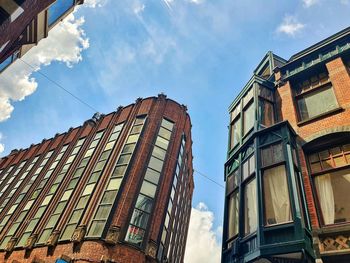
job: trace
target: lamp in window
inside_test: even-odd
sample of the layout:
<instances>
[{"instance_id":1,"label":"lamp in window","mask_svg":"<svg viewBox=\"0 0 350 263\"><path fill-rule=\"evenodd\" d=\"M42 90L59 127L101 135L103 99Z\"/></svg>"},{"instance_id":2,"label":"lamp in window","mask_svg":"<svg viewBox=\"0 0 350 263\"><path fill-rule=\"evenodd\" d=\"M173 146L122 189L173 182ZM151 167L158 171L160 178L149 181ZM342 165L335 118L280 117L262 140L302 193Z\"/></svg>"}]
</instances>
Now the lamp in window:
<instances>
[{"instance_id":1,"label":"lamp in window","mask_svg":"<svg viewBox=\"0 0 350 263\"><path fill-rule=\"evenodd\" d=\"M102 116L99 112L96 112L92 117L92 118L86 121L87 124L91 126L95 126L98 121L99 121Z\"/></svg>"}]
</instances>

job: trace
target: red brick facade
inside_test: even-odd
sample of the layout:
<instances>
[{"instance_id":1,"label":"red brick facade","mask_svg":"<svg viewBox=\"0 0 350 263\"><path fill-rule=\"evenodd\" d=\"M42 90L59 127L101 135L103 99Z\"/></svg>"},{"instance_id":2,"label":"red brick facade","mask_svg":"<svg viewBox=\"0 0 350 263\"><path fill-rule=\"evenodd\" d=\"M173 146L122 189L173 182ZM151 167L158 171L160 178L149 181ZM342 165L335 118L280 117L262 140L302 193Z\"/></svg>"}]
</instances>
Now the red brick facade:
<instances>
[{"instance_id":1,"label":"red brick facade","mask_svg":"<svg viewBox=\"0 0 350 263\"><path fill-rule=\"evenodd\" d=\"M138 99L136 103L123 108L121 107L115 112L101 117L94 126L86 122L83 126L71 129L67 133L57 134L54 138L46 140L25 150L14 151L9 155L0 160L0 177L5 178L0 184L1 191L23 161L27 161L0 199L0 203L9 196L11 197L0 213L0 219L9 214L12 206L21 192L25 187L45 156L50 150L54 150L52 155L22 199L11 215L9 220L0 233L1 242L8 235L14 223L20 216L29 199L45 177L51 165L63 147L68 144L67 149L61 158L42 191L37 197L20 225L11 238L15 243L28 226L28 222L34 218L50 189L64 165L74 151L77 141L86 138L60 185L38 223L33 230L31 237L35 237L40 234L68 186L73 175L97 132L105 131L82 176L60 217L55 229L58 233L63 230L73 211L87 181L107 142L108 134L111 134L116 124L124 123L123 128L106 164L100 179L82 216L78 228L83 228L88 226L99 203L104 190L108 182L108 175L112 173L116 162L128 137L136 116L146 116L143 131L139 138L112 210L112 215L106 224L104 233L101 238L83 238L82 242L74 243L65 241L51 246L34 245L26 248L15 246L9 249L9 245L0 251L0 262L54 262L59 258L74 262L111 262L128 263L157 262L157 251L161 236L171 188L181 142L184 134L186 139L185 150L189 175L183 183L188 188L186 199L191 199L194 187L193 183L191 125L186 107L168 99L163 95L158 96L145 99ZM158 131L163 117L174 124L172 134L155 196L153 209L150 215L148 227L145 234L143 244L140 248L123 240L125 236L136 199L139 193L148 163L149 156L154 146ZM10 194L17 181L26 169L30 171L14 193ZM184 249L179 258L169 258L170 262L183 262ZM189 220L188 214L185 221L181 221L187 231ZM14 166L9 175L4 176L10 166ZM171 220L179 220L173 211ZM30 163L38 158L31 168ZM190 208L183 212L190 213Z\"/></svg>"}]
</instances>

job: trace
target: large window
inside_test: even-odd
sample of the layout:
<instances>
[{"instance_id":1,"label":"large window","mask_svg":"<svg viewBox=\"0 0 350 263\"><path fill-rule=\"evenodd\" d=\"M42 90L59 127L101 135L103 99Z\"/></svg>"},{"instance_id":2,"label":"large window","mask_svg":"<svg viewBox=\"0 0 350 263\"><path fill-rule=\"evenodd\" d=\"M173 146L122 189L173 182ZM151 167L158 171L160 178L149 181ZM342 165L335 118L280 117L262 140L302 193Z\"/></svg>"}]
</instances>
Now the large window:
<instances>
[{"instance_id":1,"label":"large window","mask_svg":"<svg viewBox=\"0 0 350 263\"><path fill-rule=\"evenodd\" d=\"M341 223L350 221L350 205L348 193L350 188L350 169L340 170L342 171L331 172L315 177L315 184L317 192L319 202L322 214L323 223L327 225L330 224Z\"/></svg>"},{"instance_id":2,"label":"large window","mask_svg":"<svg viewBox=\"0 0 350 263\"><path fill-rule=\"evenodd\" d=\"M311 78L306 80L299 85L296 90L296 99L298 107L299 115L299 119L302 121L310 119L331 111L339 107L330 81L326 73L321 73L321 74L314 76Z\"/></svg>"},{"instance_id":3,"label":"large window","mask_svg":"<svg viewBox=\"0 0 350 263\"><path fill-rule=\"evenodd\" d=\"M250 103L243 111L243 134L246 135L254 126L255 119L254 108L254 103Z\"/></svg>"},{"instance_id":4,"label":"large window","mask_svg":"<svg viewBox=\"0 0 350 263\"><path fill-rule=\"evenodd\" d=\"M231 137L230 141L231 145L230 148L232 149L240 142L241 136L241 121L239 117L238 116L231 124Z\"/></svg>"},{"instance_id":5,"label":"large window","mask_svg":"<svg viewBox=\"0 0 350 263\"><path fill-rule=\"evenodd\" d=\"M350 169L348 165L350 164L350 144L346 144L323 150L315 153L309 154L308 158L311 172L314 174L314 184L316 189L320 211L322 215L322 223L326 225L346 222L350 222L350 204L348 196L348 192L350 188Z\"/></svg>"},{"instance_id":6,"label":"large window","mask_svg":"<svg viewBox=\"0 0 350 263\"><path fill-rule=\"evenodd\" d=\"M289 195L285 165L282 165L265 170L263 174L264 192L265 214L265 224L268 225L278 224L288 222L292 220L291 211L290 206Z\"/></svg>"}]
</instances>

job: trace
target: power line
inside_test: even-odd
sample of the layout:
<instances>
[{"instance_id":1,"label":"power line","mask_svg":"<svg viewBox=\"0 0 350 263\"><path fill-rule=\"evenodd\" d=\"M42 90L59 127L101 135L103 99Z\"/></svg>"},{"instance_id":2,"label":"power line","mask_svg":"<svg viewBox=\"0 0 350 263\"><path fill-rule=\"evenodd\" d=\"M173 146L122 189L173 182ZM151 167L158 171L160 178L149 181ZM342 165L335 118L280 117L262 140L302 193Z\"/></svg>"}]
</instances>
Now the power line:
<instances>
[{"instance_id":1,"label":"power line","mask_svg":"<svg viewBox=\"0 0 350 263\"><path fill-rule=\"evenodd\" d=\"M76 95L71 92L55 81L45 74L40 71L37 71L40 75L44 77L52 83L70 95L78 101L86 106L95 112L99 112L98 110L83 100L81 99ZM195 172L199 175L205 178L211 182L224 189L225 187L221 184L212 179L208 176L201 172L196 169L193 169L194 173ZM20 58L17 58L21 61L26 65L34 70L36 70L36 68L29 63ZM169 157L170 158L178 160L175 158L168 153L166 153ZM145 142L153 146L155 146L156 145L151 143ZM140 135L141 139L145 139L141 137L143 136L141 136Z\"/></svg>"},{"instance_id":2,"label":"power line","mask_svg":"<svg viewBox=\"0 0 350 263\"><path fill-rule=\"evenodd\" d=\"M48 76L40 71L35 71L39 74L44 77L52 83L70 95L78 101L83 104L89 108L94 112L99 112L98 110L71 92L55 81L53 80ZM17 58L21 61L26 65L31 68L31 69L36 70L36 68L27 62L20 58Z\"/></svg>"}]
</instances>

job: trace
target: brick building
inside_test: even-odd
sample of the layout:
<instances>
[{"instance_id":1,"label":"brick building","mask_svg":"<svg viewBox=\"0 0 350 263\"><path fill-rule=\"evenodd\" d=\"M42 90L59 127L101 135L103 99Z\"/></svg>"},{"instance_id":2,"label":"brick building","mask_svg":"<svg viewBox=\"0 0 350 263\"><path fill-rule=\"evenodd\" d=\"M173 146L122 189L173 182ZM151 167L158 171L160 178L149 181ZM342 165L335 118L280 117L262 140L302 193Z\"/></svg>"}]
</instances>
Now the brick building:
<instances>
[{"instance_id":1,"label":"brick building","mask_svg":"<svg viewBox=\"0 0 350 263\"><path fill-rule=\"evenodd\" d=\"M183 262L194 185L193 181L191 123L186 107L161 95L137 100L134 104L118 108L115 112L105 115L96 114L81 126L49 139L44 139L41 143L31 145L28 149L14 150L7 156L0 160L0 262L116 262L120 263L165 262Z\"/></svg>"},{"instance_id":2,"label":"brick building","mask_svg":"<svg viewBox=\"0 0 350 263\"><path fill-rule=\"evenodd\" d=\"M83 0L28 0L4 0L0 2L0 73L14 61L22 56L33 47L42 39L47 37L51 29L65 17L74 10L75 6L83 3Z\"/></svg>"},{"instance_id":3,"label":"brick building","mask_svg":"<svg viewBox=\"0 0 350 263\"><path fill-rule=\"evenodd\" d=\"M350 27L296 54L287 60L269 52L259 64L250 80L230 106L230 130L227 160L225 168L226 191L222 262L276 262L280 263L307 262L341 263L350 262L350 199L348 195L350 188Z\"/></svg>"}]
</instances>

